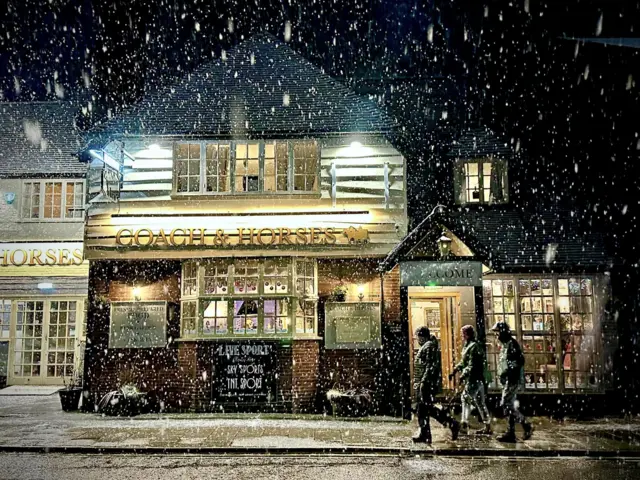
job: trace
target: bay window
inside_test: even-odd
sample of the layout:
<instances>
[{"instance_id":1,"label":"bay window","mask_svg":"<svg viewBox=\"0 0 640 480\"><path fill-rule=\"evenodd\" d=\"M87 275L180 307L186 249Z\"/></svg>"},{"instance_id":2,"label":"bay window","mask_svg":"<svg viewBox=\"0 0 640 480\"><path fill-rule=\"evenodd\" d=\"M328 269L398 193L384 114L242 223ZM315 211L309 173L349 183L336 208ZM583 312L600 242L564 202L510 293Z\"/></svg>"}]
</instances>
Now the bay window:
<instances>
[{"instance_id":1,"label":"bay window","mask_svg":"<svg viewBox=\"0 0 640 480\"><path fill-rule=\"evenodd\" d=\"M174 190L176 195L257 194L270 194L317 193L319 189L319 175L320 159L318 143L313 140L250 140L226 142L222 141L177 142L174 147Z\"/></svg>"},{"instance_id":2,"label":"bay window","mask_svg":"<svg viewBox=\"0 0 640 480\"><path fill-rule=\"evenodd\" d=\"M454 183L456 202L463 205L468 204L492 204L507 203L508 199L507 161L503 159L487 158L483 159L468 159L462 160L458 159L454 165Z\"/></svg>"},{"instance_id":3,"label":"bay window","mask_svg":"<svg viewBox=\"0 0 640 480\"><path fill-rule=\"evenodd\" d=\"M246 258L229 260L186 261L182 266L182 311L181 320L183 338L222 338L244 337L248 338L289 337L296 335L314 335L317 329L316 260L281 258L255 259Z\"/></svg>"},{"instance_id":4,"label":"bay window","mask_svg":"<svg viewBox=\"0 0 640 480\"><path fill-rule=\"evenodd\" d=\"M485 323L489 327L499 320L509 324L515 337L521 344L525 358L525 386L526 390L553 391L599 390L601 381L601 366L599 345L596 334L599 325L594 326L594 312L593 279L588 277L546 275L538 277L514 278L492 278L483 280ZM487 352L489 368L493 376L492 387L499 388L497 375L498 357L501 346L496 337L490 331L487 336Z\"/></svg>"}]
</instances>

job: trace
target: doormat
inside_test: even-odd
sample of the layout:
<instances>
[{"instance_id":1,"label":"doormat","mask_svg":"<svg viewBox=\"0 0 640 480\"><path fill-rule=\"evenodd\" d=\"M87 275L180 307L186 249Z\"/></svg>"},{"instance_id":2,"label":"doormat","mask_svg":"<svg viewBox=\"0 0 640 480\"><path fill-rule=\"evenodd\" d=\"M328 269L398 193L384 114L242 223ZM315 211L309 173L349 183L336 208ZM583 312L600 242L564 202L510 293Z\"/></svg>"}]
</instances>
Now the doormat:
<instances>
[{"instance_id":1,"label":"doormat","mask_svg":"<svg viewBox=\"0 0 640 480\"><path fill-rule=\"evenodd\" d=\"M52 395L58 391L63 387L60 386L27 386L13 385L0 390L0 396L48 396Z\"/></svg>"}]
</instances>

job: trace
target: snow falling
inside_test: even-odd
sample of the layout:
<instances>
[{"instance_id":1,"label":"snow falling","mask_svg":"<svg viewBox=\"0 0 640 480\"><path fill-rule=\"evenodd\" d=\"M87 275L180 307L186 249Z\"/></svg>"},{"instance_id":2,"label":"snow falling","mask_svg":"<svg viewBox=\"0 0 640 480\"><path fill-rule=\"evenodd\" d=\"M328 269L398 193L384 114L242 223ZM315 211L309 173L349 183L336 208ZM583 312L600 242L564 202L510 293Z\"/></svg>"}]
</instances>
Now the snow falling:
<instances>
[{"instance_id":1,"label":"snow falling","mask_svg":"<svg viewBox=\"0 0 640 480\"><path fill-rule=\"evenodd\" d=\"M604 457L639 449L640 377L640 230L640 133L638 127L638 6L629 2L529 1L289 0L275 1L9 0L0 17L0 295L0 430L9 432L0 448L160 448L183 453L193 448L341 452L372 448L389 453L426 452L428 448L497 451L522 442L544 453L598 452ZM449 465L414 460L402 464L411 472L449 473Z\"/></svg>"}]
</instances>

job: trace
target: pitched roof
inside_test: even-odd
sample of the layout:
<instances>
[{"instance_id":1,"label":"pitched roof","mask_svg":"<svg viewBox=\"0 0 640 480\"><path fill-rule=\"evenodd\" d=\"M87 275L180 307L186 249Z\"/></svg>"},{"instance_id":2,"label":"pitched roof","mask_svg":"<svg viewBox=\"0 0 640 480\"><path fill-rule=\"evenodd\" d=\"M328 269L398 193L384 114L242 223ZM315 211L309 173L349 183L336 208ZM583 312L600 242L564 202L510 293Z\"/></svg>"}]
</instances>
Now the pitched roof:
<instances>
[{"instance_id":1,"label":"pitched roof","mask_svg":"<svg viewBox=\"0 0 640 480\"><path fill-rule=\"evenodd\" d=\"M514 155L514 152L506 141L487 127L478 127L464 130L453 144L447 156L459 158L481 158L494 156L495 157L509 157Z\"/></svg>"},{"instance_id":2,"label":"pitched roof","mask_svg":"<svg viewBox=\"0 0 640 480\"><path fill-rule=\"evenodd\" d=\"M74 176L84 175L87 167L79 162L76 154L84 144L75 125L75 116L78 110L69 102L53 101L51 102L0 102L0 177L13 177L47 175Z\"/></svg>"},{"instance_id":3,"label":"pitched roof","mask_svg":"<svg viewBox=\"0 0 640 480\"><path fill-rule=\"evenodd\" d=\"M438 212L408 235L406 244L395 250L393 257L386 258L381 265L382 269L387 270L400 260L411 257L425 241L435 245L435 240L441 233L442 227L446 227L457 236L472 250L481 261L496 271L589 271L611 267L615 260L604 234L583 227L575 216L564 210L535 213L518 211L511 208L489 208L485 210L468 209L458 212Z\"/></svg>"},{"instance_id":4,"label":"pitched roof","mask_svg":"<svg viewBox=\"0 0 640 480\"><path fill-rule=\"evenodd\" d=\"M259 33L227 52L225 60L218 60L203 65L172 86L144 97L141 101L106 124L102 130L113 135L251 135L364 132L384 132L392 129L392 123L376 106L374 102L361 97L325 73L271 35Z\"/></svg>"},{"instance_id":5,"label":"pitched roof","mask_svg":"<svg viewBox=\"0 0 640 480\"><path fill-rule=\"evenodd\" d=\"M451 230L463 239L468 238L476 245L480 247L491 266L497 270L516 270L529 269L542 270L571 268L586 269L611 266L613 259L604 235L589 228L584 228L575 216L566 210L537 212L539 213L521 212L511 209L489 209L485 211L465 211L451 216L452 220Z\"/></svg>"}]
</instances>

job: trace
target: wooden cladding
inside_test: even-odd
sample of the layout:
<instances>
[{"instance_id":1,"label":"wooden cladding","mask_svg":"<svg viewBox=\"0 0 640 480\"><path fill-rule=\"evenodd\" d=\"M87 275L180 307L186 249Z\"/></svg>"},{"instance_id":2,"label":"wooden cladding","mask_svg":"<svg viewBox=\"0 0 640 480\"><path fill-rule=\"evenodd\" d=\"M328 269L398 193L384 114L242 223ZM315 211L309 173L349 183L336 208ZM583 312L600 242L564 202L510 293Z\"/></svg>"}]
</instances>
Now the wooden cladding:
<instances>
[{"instance_id":1,"label":"wooden cladding","mask_svg":"<svg viewBox=\"0 0 640 480\"><path fill-rule=\"evenodd\" d=\"M361 202L372 208L403 209L405 205L405 165L402 155L382 137L366 136L359 142L350 143L343 138L329 138L318 140L320 155L319 171L316 178L315 167L303 171L292 167L288 181L305 181L305 188L295 188L290 192L277 188L261 188L259 194L276 196L317 191L322 199L332 206L348 205ZM174 182L175 168L173 159L174 153L174 141L165 139L155 140L134 139L125 141L122 174L121 200L163 200L175 197ZM240 189L220 188L203 190L199 179L198 188L194 188L193 195L218 197L253 196L256 192ZM260 178L278 174L265 166L260 168ZM319 182L320 189L307 187L307 183L312 186ZM190 195L191 189L180 193ZM227 148L236 142L226 142ZM197 177L205 174L199 169ZM226 175L225 182L230 182Z\"/></svg>"}]
</instances>

